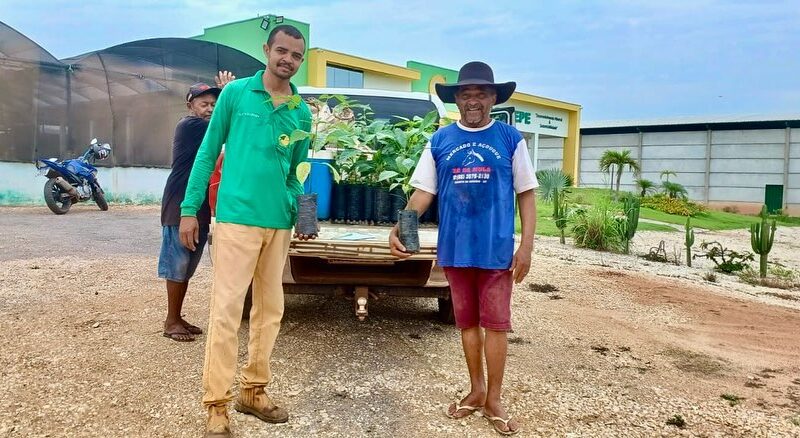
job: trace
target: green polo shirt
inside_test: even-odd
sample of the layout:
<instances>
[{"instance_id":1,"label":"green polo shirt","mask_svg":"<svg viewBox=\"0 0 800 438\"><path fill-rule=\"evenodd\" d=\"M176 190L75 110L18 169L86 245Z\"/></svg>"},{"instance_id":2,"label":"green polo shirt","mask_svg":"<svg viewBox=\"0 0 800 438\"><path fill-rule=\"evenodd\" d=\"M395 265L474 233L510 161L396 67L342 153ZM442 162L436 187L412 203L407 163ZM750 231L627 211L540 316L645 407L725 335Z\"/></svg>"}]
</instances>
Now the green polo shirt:
<instances>
[{"instance_id":1,"label":"green polo shirt","mask_svg":"<svg viewBox=\"0 0 800 438\"><path fill-rule=\"evenodd\" d=\"M181 216L195 216L206 196L209 180L223 145L225 150L216 210L216 221L277 229L292 229L296 218L296 195L303 194L303 186L296 177L296 165L306 160L309 146L308 140L289 143L289 137L295 129L311 131L311 113L305 102L295 100L273 107L270 94L263 88L263 70L250 77L236 80L227 84L218 98L209 126L198 152L190 175L184 200L181 205ZM290 83L293 95L298 95L296 87Z\"/></svg>"}]
</instances>

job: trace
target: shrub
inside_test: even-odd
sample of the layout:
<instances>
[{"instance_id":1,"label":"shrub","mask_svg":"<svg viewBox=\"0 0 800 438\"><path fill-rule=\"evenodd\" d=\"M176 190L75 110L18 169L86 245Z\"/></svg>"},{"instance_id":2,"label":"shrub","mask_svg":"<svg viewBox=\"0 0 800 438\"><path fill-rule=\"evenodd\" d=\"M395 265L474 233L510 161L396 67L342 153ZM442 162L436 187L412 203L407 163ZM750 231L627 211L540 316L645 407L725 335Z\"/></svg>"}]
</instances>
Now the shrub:
<instances>
[{"instance_id":1,"label":"shrub","mask_svg":"<svg viewBox=\"0 0 800 438\"><path fill-rule=\"evenodd\" d=\"M556 168L552 168L550 169L544 169L536 171L536 177L538 181L539 185L538 193L542 200L549 203L552 199L555 192L562 190L572 185L572 179L560 169Z\"/></svg>"},{"instance_id":2,"label":"shrub","mask_svg":"<svg viewBox=\"0 0 800 438\"><path fill-rule=\"evenodd\" d=\"M720 397L728 402L731 407L735 406L741 403L744 399L743 397L740 397L734 394L727 393L723 393Z\"/></svg>"},{"instance_id":3,"label":"shrub","mask_svg":"<svg viewBox=\"0 0 800 438\"><path fill-rule=\"evenodd\" d=\"M797 275L795 272L788 268L773 264L769 264L769 276L765 277L760 277L760 272L749 266L747 266L738 274L740 281L755 286L762 286L780 289L792 289L798 286Z\"/></svg>"},{"instance_id":4,"label":"shrub","mask_svg":"<svg viewBox=\"0 0 800 438\"><path fill-rule=\"evenodd\" d=\"M665 241L662 239L657 247L651 247L647 254L643 255L642 257L648 260L657 262L666 263L668 262L668 259L665 248Z\"/></svg>"},{"instance_id":5,"label":"shrub","mask_svg":"<svg viewBox=\"0 0 800 438\"><path fill-rule=\"evenodd\" d=\"M666 423L667 425L671 425L679 428L682 429L686 427L686 423L682 416L679 414L677 414L667 420Z\"/></svg>"},{"instance_id":6,"label":"shrub","mask_svg":"<svg viewBox=\"0 0 800 438\"><path fill-rule=\"evenodd\" d=\"M688 192L683 185L675 182L663 181L662 186L665 194L670 198L674 198L687 199Z\"/></svg>"},{"instance_id":7,"label":"shrub","mask_svg":"<svg viewBox=\"0 0 800 438\"><path fill-rule=\"evenodd\" d=\"M656 185L653 181L646 179L639 178L635 180L637 188L640 192L640 196L643 197L647 196L647 194L655 190Z\"/></svg>"},{"instance_id":8,"label":"shrub","mask_svg":"<svg viewBox=\"0 0 800 438\"><path fill-rule=\"evenodd\" d=\"M588 209L577 209L573 211L573 225L571 231L576 246L597 250L606 251L615 251L620 252L623 248L623 243L619 225L607 203L599 203Z\"/></svg>"},{"instance_id":9,"label":"shrub","mask_svg":"<svg viewBox=\"0 0 800 438\"><path fill-rule=\"evenodd\" d=\"M722 208L722 211L728 213L732 213L736 214L740 212L739 211L738 207L734 206L726 206Z\"/></svg>"},{"instance_id":10,"label":"shrub","mask_svg":"<svg viewBox=\"0 0 800 438\"><path fill-rule=\"evenodd\" d=\"M717 279L717 277L715 273L713 272L708 272L703 275L704 280L708 281L709 282L716 283Z\"/></svg>"},{"instance_id":11,"label":"shrub","mask_svg":"<svg viewBox=\"0 0 800 438\"><path fill-rule=\"evenodd\" d=\"M675 198L671 198L662 194L642 198L641 206L649 208L669 214L675 214L685 216L693 216L707 211L706 207L702 205L683 199Z\"/></svg>"},{"instance_id":12,"label":"shrub","mask_svg":"<svg viewBox=\"0 0 800 438\"><path fill-rule=\"evenodd\" d=\"M714 241L710 242L705 242L701 243L700 247L705 253L701 255L697 255L694 257L703 257L712 261L715 265L715 270L729 274L741 271L747 267L747 262L755 260L753 254L748 252L741 253L725 248L719 242Z\"/></svg>"}]
</instances>

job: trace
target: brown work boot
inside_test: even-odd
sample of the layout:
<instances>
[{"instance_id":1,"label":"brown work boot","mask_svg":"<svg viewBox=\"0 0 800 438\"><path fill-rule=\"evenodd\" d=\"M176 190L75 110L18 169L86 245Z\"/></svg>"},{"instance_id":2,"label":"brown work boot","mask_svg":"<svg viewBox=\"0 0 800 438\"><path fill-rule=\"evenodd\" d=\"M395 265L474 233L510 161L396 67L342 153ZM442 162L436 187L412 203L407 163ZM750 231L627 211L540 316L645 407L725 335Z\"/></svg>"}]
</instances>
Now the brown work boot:
<instances>
[{"instance_id":1,"label":"brown work boot","mask_svg":"<svg viewBox=\"0 0 800 438\"><path fill-rule=\"evenodd\" d=\"M203 436L206 438L230 438L231 434L228 414L227 405L212 405L208 407L208 415L205 435Z\"/></svg>"},{"instance_id":2,"label":"brown work boot","mask_svg":"<svg viewBox=\"0 0 800 438\"><path fill-rule=\"evenodd\" d=\"M275 405L265 392L263 387L254 387L250 388L242 388L238 399L235 405L235 409L239 412L256 416L263 421L270 423L284 423L288 421L288 413L286 409Z\"/></svg>"}]
</instances>

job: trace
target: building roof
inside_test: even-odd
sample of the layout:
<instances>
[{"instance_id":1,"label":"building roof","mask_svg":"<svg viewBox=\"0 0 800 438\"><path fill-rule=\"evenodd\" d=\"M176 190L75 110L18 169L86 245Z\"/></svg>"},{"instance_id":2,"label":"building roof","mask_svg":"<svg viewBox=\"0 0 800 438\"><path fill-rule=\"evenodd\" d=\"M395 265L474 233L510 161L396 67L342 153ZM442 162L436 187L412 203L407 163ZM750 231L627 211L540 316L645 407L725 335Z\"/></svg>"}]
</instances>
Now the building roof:
<instances>
[{"instance_id":1,"label":"building roof","mask_svg":"<svg viewBox=\"0 0 800 438\"><path fill-rule=\"evenodd\" d=\"M29 63L50 64L60 66L61 64L55 57L36 43L15 29L0 21L0 58L7 59L6 65L7 69L12 63L7 61L17 61L23 63L31 62Z\"/></svg>"}]
</instances>

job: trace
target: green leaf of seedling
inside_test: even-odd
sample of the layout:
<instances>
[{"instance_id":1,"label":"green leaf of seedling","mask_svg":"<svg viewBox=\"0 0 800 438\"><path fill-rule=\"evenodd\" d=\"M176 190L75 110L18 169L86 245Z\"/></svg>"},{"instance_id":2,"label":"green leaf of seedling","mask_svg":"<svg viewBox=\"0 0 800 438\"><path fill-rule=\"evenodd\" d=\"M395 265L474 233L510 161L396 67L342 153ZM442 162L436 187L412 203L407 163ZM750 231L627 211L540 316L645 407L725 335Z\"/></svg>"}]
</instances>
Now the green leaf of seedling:
<instances>
[{"instance_id":1,"label":"green leaf of seedling","mask_svg":"<svg viewBox=\"0 0 800 438\"><path fill-rule=\"evenodd\" d=\"M311 133L298 129L296 129L291 133L290 138L290 142L292 143L310 138L311 137Z\"/></svg>"},{"instance_id":2,"label":"green leaf of seedling","mask_svg":"<svg viewBox=\"0 0 800 438\"><path fill-rule=\"evenodd\" d=\"M399 156L395 159L396 166L400 173L404 174L408 173L409 169L409 167L405 165L406 158Z\"/></svg>"},{"instance_id":3,"label":"green leaf of seedling","mask_svg":"<svg viewBox=\"0 0 800 438\"><path fill-rule=\"evenodd\" d=\"M381 182L395 177L399 175L399 173L394 171L388 170L381 172L378 177L378 182Z\"/></svg>"},{"instance_id":4,"label":"green leaf of seedling","mask_svg":"<svg viewBox=\"0 0 800 438\"><path fill-rule=\"evenodd\" d=\"M324 164L330 168L333 178L334 182L339 183L341 180L341 176L339 172L331 165L328 163L322 163Z\"/></svg>"},{"instance_id":5,"label":"green leaf of seedling","mask_svg":"<svg viewBox=\"0 0 800 438\"><path fill-rule=\"evenodd\" d=\"M311 164L308 162L302 162L296 166L296 174L297 178L301 184L305 184L304 183L309 175L311 170Z\"/></svg>"},{"instance_id":6,"label":"green leaf of seedling","mask_svg":"<svg viewBox=\"0 0 800 438\"><path fill-rule=\"evenodd\" d=\"M424 129L430 127L437 120L438 116L438 112L436 111L430 111L425 117L422 121L422 126L420 126Z\"/></svg>"},{"instance_id":7,"label":"green leaf of seedling","mask_svg":"<svg viewBox=\"0 0 800 438\"><path fill-rule=\"evenodd\" d=\"M302 98L300 95L293 95L289 97L288 98L286 102L288 108L290 109L294 109L298 107L301 104Z\"/></svg>"},{"instance_id":8,"label":"green leaf of seedling","mask_svg":"<svg viewBox=\"0 0 800 438\"><path fill-rule=\"evenodd\" d=\"M359 151L355 149L345 149L338 154L337 159L340 161L346 161L351 159L359 154Z\"/></svg>"}]
</instances>

